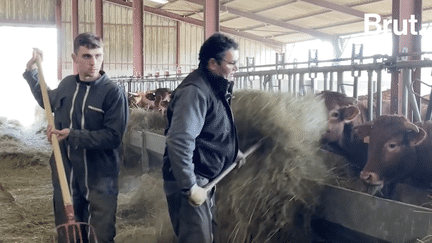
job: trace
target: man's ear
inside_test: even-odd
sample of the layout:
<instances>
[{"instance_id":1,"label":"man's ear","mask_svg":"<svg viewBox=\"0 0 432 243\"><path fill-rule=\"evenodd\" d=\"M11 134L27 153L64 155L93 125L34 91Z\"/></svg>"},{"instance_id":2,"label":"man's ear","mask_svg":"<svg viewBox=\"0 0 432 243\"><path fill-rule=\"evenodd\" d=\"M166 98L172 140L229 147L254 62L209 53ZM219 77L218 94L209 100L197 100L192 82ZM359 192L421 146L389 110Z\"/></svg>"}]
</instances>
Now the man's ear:
<instances>
[{"instance_id":1,"label":"man's ear","mask_svg":"<svg viewBox=\"0 0 432 243\"><path fill-rule=\"evenodd\" d=\"M76 59L77 57L75 53L72 53L71 56L73 61L76 63Z\"/></svg>"},{"instance_id":2,"label":"man's ear","mask_svg":"<svg viewBox=\"0 0 432 243\"><path fill-rule=\"evenodd\" d=\"M218 64L216 60L217 59L212 58L210 59L209 59L208 63L208 67L211 71L215 71L217 68Z\"/></svg>"}]
</instances>

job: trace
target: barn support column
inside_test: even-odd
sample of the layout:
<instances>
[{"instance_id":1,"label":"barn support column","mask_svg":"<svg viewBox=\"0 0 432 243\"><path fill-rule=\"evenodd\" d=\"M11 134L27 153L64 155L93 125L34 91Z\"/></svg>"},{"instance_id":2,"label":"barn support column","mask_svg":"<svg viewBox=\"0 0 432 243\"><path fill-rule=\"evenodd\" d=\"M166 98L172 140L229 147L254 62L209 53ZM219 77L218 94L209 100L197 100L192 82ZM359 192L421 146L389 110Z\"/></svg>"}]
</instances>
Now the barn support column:
<instances>
[{"instance_id":1,"label":"barn support column","mask_svg":"<svg viewBox=\"0 0 432 243\"><path fill-rule=\"evenodd\" d=\"M61 13L62 5L62 0L56 0L55 15L55 20L57 32L57 79L58 81L62 80L62 76L63 48L63 41L62 36L63 38L64 32L62 26L62 11Z\"/></svg>"},{"instance_id":2,"label":"barn support column","mask_svg":"<svg viewBox=\"0 0 432 243\"><path fill-rule=\"evenodd\" d=\"M180 23L181 22L177 21L176 26L176 70L177 68L176 73L179 74L181 73L180 60Z\"/></svg>"},{"instance_id":3,"label":"barn support column","mask_svg":"<svg viewBox=\"0 0 432 243\"><path fill-rule=\"evenodd\" d=\"M206 39L215 33L220 32L219 17L220 4L219 0L204 0L204 32L205 34L204 39Z\"/></svg>"},{"instance_id":4,"label":"barn support column","mask_svg":"<svg viewBox=\"0 0 432 243\"><path fill-rule=\"evenodd\" d=\"M421 39L420 32L422 21L422 0L392 0L392 34L393 44L392 55L395 57L403 53L407 53L410 55L405 59L409 61L414 60L420 60L421 56L419 54L411 55L414 53L421 53ZM404 85L403 81L403 77L399 71L400 70L393 70L391 74L391 103L390 110L391 114L395 114L402 115L403 89ZM412 73L411 80L419 79L421 74L420 69L417 69ZM408 21L411 17L412 15L416 21L413 29L411 29L411 25ZM415 92L420 93L420 83L415 83L414 88ZM412 114L410 111L408 118L411 118ZM419 99L417 97L417 103L420 104ZM397 26L394 26L397 20ZM397 28L395 33L395 27Z\"/></svg>"},{"instance_id":5,"label":"barn support column","mask_svg":"<svg viewBox=\"0 0 432 243\"><path fill-rule=\"evenodd\" d=\"M104 39L103 32L103 0L95 0L95 25L96 35L100 36L103 40ZM103 62L101 68L102 70L103 68Z\"/></svg>"},{"instance_id":6,"label":"barn support column","mask_svg":"<svg viewBox=\"0 0 432 243\"><path fill-rule=\"evenodd\" d=\"M143 18L144 14L143 4L143 0L134 0L132 4L133 10L133 76L144 76L143 49L144 42L143 37Z\"/></svg>"},{"instance_id":7,"label":"barn support column","mask_svg":"<svg viewBox=\"0 0 432 243\"><path fill-rule=\"evenodd\" d=\"M79 18L78 13L79 15L78 8L78 0L72 0L72 12L71 10L72 18L72 29L73 39L78 36L79 32ZM79 73L78 72L78 68L76 64L74 62L73 64L73 69L75 74Z\"/></svg>"},{"instance_id":8,"label":"barn support column","mask_svg":"<svg viewBox=\"0 0 432 243\"><path fill-rule=\"evenodd\" d=\"M103 0L95 0L95 25L96 35L100 36L103 40Z\"/></svg>"}]
</instances>

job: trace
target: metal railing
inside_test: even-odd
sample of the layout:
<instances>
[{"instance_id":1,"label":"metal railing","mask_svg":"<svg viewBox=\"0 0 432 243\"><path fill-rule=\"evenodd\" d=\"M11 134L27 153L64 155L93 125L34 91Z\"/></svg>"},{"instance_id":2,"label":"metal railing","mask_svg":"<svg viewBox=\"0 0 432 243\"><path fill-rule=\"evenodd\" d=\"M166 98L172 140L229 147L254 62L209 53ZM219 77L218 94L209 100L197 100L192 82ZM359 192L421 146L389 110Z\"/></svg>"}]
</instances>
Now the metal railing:
<instances>
[{"instance_id":1,"label":"metal railing","mask_svg":"<svg viewBox=\"0 0 432 243\"><path fill-rule=\"evenodd\" d=\"M401 72L404 80L402 100L402 115L407 115L410 107L412 108L415 120L420 121L420 114L416 100L416 96L412 88L411 74L413 70L432 67L432 60L424 60L408 61L404 59L408 54L403 53L397 57L384 55L362 56L362 47L358 48L353 46L352 58L336 59L319 61L317 52L309 52L309 61L284 63L284 55L276 54L276 63L269 65L254 65L254 58L247 58L247 67L240 67L238 72L234 73L235 90L244 89L256 89L277 92L288 92L296 96L302 96L308 93L314 93L324 90L338 91L358 99L360 91L367 90L367 101L369 109L369 118L373 120L374 108L372 104L376 104L376 116L382 115L382 89L384 81L389 84L390 80L383 80L383 75L389 72ZM127 92L145 91L160 88L167 88L174 90L188 74L178 74L169 76L149 77L123 77L111 78L116 82ZM410 54L415 55L432 54L425 52ZM353 93L347 94L346 89L350 89ZM373 99L376 92L376 100Z\"/></svg>"}]
</instances>

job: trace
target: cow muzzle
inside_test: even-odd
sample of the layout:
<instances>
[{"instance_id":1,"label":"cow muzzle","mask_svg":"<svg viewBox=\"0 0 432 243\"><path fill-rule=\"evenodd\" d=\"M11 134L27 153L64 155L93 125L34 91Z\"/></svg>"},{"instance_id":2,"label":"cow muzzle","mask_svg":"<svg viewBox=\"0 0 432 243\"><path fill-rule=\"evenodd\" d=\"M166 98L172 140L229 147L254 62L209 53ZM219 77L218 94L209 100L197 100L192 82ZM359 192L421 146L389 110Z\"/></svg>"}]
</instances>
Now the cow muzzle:
<instances>
[{"instance_id":1,"label":"cow muzzle","mask_svg":"<svg viewBox=\"0 0 432 243\"><path fill-rule=\"evenodd\" d=\"M378 186L382 187L384 183L382 179L381 181L379 177L375 172L370 172L362 171L360 175L360 178L366 183L373 186Z\"/></svg>"}]
</instances>

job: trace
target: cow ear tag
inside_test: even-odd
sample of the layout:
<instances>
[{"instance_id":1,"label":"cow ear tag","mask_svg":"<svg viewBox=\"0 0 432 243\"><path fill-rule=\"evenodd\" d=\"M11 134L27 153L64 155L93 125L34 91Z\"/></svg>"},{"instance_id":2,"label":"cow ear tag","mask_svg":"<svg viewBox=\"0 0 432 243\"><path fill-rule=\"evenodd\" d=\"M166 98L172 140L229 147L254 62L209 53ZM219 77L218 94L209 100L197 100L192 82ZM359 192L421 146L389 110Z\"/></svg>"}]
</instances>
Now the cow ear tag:
<instances>
[{"instance_id":1,"label":"cow ear tag","mask_svg":"<svg viewBox=\"0 0 432 243\"><path fill-rule=\"evenodd\" d=\"M370 140L370 138L371 137L367 136L363 139L364 143L367 143L368 144Z\"/></svg>"}]
</instances>

